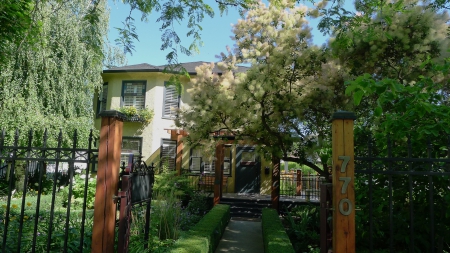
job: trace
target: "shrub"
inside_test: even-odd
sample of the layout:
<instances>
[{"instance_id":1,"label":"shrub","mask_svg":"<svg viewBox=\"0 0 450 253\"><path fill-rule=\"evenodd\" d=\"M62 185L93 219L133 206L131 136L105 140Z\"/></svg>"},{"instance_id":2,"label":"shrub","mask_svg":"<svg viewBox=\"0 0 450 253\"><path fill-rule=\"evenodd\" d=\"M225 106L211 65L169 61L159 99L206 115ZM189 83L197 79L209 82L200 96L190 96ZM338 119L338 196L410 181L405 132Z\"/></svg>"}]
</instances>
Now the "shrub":
<instances>
[{"instance_id":1,"label":"shrub","mask_svg":"<svg viewBox=\"0 0 450 253\"><path fill-rule=\"evenodd\" d=\"M284 253L295 252L293 247L289 239L283 226L276 210L266 208L262 210L262 224L264 245L265 253Z\"/></svg>"},{"instance_id":2,"label":"shrub","mask_svg":"<svg viewBox=\"0 0 450 253\"><path fill-rule=\"evenodd\" d=\"M214 252L230 219L230 207L227 205L220 205L220 204L213 207L213 209L204 216L194 227L175 243L173 247L169 252L178 253L210 253Z\"/></svg>"},{"instance_id":3,"label":"shrub","mask_svg":"<svg viewBox=\"0 0 450 253\"><path fill-rule=\"evenodd\" d=\"M290 239L292 244L297 252L309 252L312 250L319 249L320 232L319 221L319 206L310 204L308 205L304 205L293 208L289 213L287 210L287 216L285 220L287 225L287 233Z\"/></svg>"}]
</instances>

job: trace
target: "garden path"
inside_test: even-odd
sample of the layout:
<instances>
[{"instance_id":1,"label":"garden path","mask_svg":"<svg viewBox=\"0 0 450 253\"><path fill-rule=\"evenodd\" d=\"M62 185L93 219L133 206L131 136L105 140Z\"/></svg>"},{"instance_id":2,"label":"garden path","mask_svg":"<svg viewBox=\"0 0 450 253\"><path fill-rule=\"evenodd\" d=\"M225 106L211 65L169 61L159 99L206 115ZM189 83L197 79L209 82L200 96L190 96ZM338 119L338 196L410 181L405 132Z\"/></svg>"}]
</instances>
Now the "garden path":
<instances>
[{"instance_id":1,"label":"garden path","mask_svg":"<svg viewBox=\"0 0 450 253\"><path fill-rule=\"evenodd\" d=\"M249 219L243 220L234 219L232 218L228 224L215 253L228 252L239 252L256 253L260 253L264 252L264 248L263 241L261 221L259 220L253 220Z\"/></svg>"}]
</instances>

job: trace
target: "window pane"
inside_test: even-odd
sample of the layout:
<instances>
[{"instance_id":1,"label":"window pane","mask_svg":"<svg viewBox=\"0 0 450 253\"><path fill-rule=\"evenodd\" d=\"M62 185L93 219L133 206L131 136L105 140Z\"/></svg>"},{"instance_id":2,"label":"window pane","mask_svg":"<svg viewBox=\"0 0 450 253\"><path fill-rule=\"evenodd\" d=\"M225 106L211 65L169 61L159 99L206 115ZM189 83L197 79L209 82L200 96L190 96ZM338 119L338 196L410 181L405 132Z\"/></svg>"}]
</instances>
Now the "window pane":
<instances>
[{"instance_id":1,"label":"window pane","mask_svg":"<svg viewBox=\"0 0 450 253\"><path fill-rule=\"evenodd\" d=\"M163 116L166 117L175 117L176 115L176 111L179 107L179 96L176 90L175 86L165 86L164 91L164 95Z\"/></svg>"},{"instance_id":2,"label":"window pane","mask_svg":"<svg viewBox=\"0 0 450 253\"><path fill-rule=\"evenodd\" d=\"M242 154L241 162L256 162L256 156L254 152L249 152L243 151Z\"/></svg>"},{"instance_id":3,"label":"window pane","mask_svg":"<svg viewBox=\"0 0 450 253\"><path fill-rule=\"evenodd\" d=\"M131 138L123 137L122 139L122 143L121 160L120 165L121 167L124 161L126 166L128 165L128 158L130 154L134 154L133 162L134 161L138 161L139 155L140 157L142 139L138 138Z\"/></svg>"},{"instance_id":4,"label":"window pane","mask_svg":"<svg viewBox=\"0 0 450 253\"><path fill-rule=\"evenodd\" d=\"M122 98L123 104L121 105L125 107L129 107L133 106L137 109L141 109L145 108L145 86L146 88L145 82L128 82L123 84L123 94Z\"/></svg>"},{"instance_id":5,"label":"window pane","mask_svg":"<svg viewBox=\"0 0 450 253\"><path fill-rule=\"evenodd\" d=\"M161 149L161 159L162 165L166 165L170 169L175 170L176 168L176 145L177 145L176 141L168 140L163 140L162 146Z\"/></svg>"}]
</instances>

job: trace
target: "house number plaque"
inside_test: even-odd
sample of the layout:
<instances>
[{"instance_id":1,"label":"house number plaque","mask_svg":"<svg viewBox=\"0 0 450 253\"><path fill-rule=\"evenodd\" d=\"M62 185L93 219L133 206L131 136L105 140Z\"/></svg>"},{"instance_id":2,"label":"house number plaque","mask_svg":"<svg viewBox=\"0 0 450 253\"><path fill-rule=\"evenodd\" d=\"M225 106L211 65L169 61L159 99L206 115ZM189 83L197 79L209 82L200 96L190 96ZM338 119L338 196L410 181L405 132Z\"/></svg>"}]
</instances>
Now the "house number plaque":
<instances>
[{"instance_id":1,"label":"house number plaque","mask_svg":"<svg viewBox=\"0 0 450 253\"><path fill-rule=\"evenodd\" d=\"M347 198L342 198L339 202L338 206L339 212L343 215L347 216L351 214L352 213L353 203ZM351 177L339 177L339 181L344 181L341 191L342 194L346 194L348 189L348 186L352 179ZM350 156L339 156L338 159L343 161L341 168L340 173L346 173L347 166L349 161L350 161Z\"/></svg>"}]
</instances>

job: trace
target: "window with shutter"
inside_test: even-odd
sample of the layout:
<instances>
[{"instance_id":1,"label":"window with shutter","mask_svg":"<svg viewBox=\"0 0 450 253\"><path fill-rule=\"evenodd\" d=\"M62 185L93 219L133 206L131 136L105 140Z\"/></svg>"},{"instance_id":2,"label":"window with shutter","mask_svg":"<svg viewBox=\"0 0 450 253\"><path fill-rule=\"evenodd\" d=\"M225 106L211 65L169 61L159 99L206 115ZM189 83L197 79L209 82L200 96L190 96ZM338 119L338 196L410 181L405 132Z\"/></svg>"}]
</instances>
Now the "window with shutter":
<instances>
[{"instance_id":1,"label":"window with shutter","mask_svg":"<svg viewBox=\"0 0 450 253\"><path fill-rule=\"evenodd\" d=\"M176 150L177 142L174 140L163 139L162 141L161 152L161 162L164 167L164 165L168 166L168 169L173 170L177 169L176 168Z\"/></svg>"},{"instance_id":2,"label":"window with shutter","mask_svg":"<svg viewBox=\"0 0 450 253\"><path fill-rule=\"evenodd\" d=\"M145 100L146 82L144 81L123 81L122 92L122 106L125 107L134 107L137 109L141 109L145 108Z\"/></svg>"},{"instance_id":3,"label":"window with shutter","mask_svg":"<svg viewBox=\"0 0 450 253\"><path fill-rule=\"evenodd\" d=\"M97 114L98 114L103 111L106 110L107 99L108 93L108 83L105 83L103 86L102 90L99 94L98 96L97 109Z\"/></svg>"},{"instance_id":4,"label":"window with shutter","mask_svg":"<svg viewBox=\"0 0 450 253\"><path fill-rule=\"evenodd\" d=\"M163 118L175 118L177 112L176 111L179 107L180 96L176 90L176 87L172 85L168 86L165 82L164 91L163 114L162 115Z\"/></svg>"}]
</instances>

